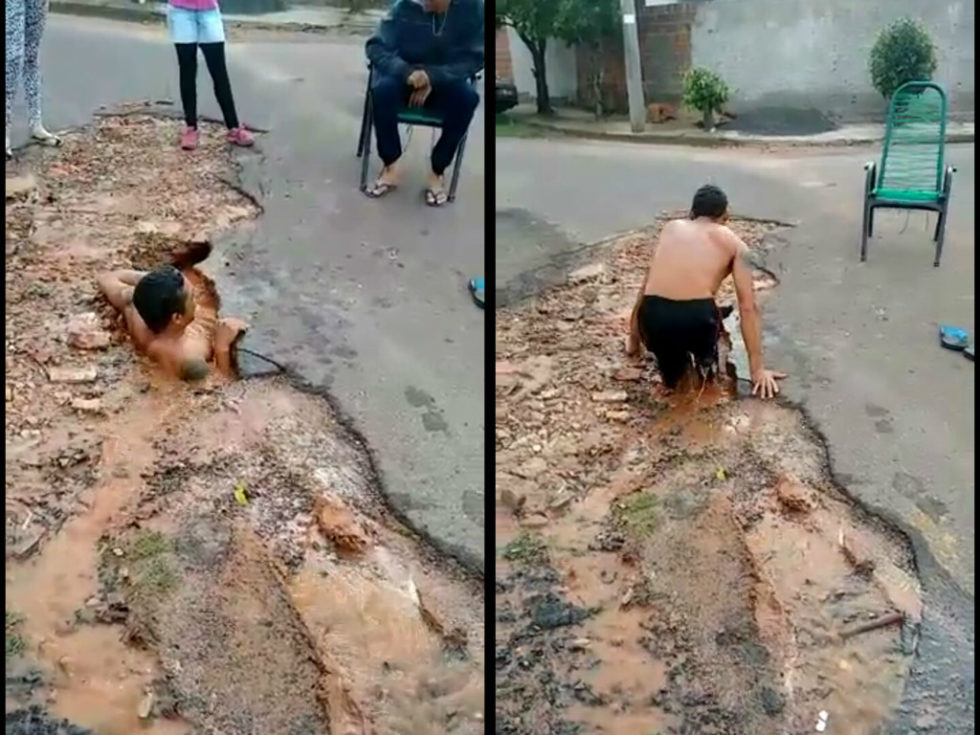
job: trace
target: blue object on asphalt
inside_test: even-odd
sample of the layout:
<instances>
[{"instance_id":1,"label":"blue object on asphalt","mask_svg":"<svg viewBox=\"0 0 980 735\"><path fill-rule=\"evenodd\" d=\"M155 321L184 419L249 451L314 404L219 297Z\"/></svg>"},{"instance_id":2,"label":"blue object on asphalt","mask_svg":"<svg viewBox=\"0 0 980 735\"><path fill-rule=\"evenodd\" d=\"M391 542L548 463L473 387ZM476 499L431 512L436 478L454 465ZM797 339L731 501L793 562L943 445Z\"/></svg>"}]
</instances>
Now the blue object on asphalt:
<instances>
[{"instance_id":1,"label":"blue object on asphalt","mask_svg":"<svg viewBox=\"0 0 980 735\"><path fill-rule=\"evenodd\" d=\"M959 351L965 350L969 344L969 334L964 330L956 327L940 325L940 338L942 346L948 349Z\"/></svg>"},{"instance_id":2,"label":"blue object on asphalt","mask_svg":"<svg viewBox=\"0 0 980 735\"><path fill-rule=\"evenodd\" d=\"M474 301L479 308L484 308L484 280L482 277L471 279L468 283L468 289Z\"/></svg>"}]
</instances>

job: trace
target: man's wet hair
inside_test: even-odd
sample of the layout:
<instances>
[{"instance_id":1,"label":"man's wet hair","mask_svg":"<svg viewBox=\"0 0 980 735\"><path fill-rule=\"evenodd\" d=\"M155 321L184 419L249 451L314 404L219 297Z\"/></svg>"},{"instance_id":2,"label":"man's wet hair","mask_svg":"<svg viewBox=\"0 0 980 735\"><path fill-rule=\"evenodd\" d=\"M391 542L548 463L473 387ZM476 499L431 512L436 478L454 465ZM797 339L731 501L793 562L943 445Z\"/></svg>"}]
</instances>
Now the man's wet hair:
<instances>
[{"instance_id":1,"label":"man's wet hair","mask_svg":"<svg viewBox=\"0 0 980 735\"><path fill-rule=\"evenodd\" d=\"M708 217L716 220L724 215L728 207L728 199L724 192L716 186L708 184L699 188L693 198L691 209L691 218Z\"/></svg>"},{"instance_id":2,"label":"man's wet hair","mask_svg":"<svg viewBox=\"0 0 980 735\"><path fill-rule=\"evenodd\" d=\"M134 288L133 297L133 305L149 329L156 334L162 332L170 322L173 316L184 312L188 295L182 273L173 265L165 265L151 271L142 277Z\"/></svg>"}]
</instances>

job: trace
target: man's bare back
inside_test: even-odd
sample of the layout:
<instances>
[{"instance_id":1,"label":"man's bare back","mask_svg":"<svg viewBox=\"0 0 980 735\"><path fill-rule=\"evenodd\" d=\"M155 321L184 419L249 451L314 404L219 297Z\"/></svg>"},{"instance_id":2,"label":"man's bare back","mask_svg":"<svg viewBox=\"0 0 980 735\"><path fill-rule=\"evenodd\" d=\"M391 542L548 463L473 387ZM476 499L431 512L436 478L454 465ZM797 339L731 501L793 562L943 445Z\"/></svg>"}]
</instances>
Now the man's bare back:
<instances>
[{"instance_id":1,"label":"man's bare back","mask_svg":"<svg viewBox=\"0 0 980 735\"><path fill-rule=\"evenodd\" d=\"M748 354L754 393L766 398L778 394L777 380L786 376L765 369L762 365L760 316L757 309L748 247L726 224L728 217L728 201L721 189L707 184L695 194L689 219L669 221L662 230L632 313L627 351L632 356L639 355L641 344L656 355L659 369L665 385L672 389L690 366L695 367L705 380L712 375L717 361L717 340L722 322L714 298L723 280L729 275L733 277L740 315L741 329Z\"/></svg>"},{"instance_id":2,"label":"man's bare back","mask_svg":"<svg viewBox=\"0 0 980 735\"><path fill-rule=\"evenodd\" d=\"M727 226L708 220L688 220L671 220L662 229L645 281L644 293L680 301L694 299L713 298L725 277L732 273L733 263L740 250L741 242Z\"/></svg>"}]
</instances>

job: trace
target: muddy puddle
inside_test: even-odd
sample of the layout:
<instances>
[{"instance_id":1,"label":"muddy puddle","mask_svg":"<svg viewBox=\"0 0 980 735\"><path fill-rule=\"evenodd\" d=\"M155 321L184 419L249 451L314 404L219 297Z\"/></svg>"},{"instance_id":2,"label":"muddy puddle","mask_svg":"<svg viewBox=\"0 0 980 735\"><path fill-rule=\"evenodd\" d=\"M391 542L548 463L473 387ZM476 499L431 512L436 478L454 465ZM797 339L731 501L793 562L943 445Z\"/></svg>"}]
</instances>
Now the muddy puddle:
<instances>
[{"instance_id":1,"label":"muddy puddle","mask_svg":"<svg viewBox=\"0 0 980 735\"><path fill-rule=\"evenodd\" d=\"M670 397L663 394L652 366L630 367L623 352L626 321L657 227L613 242L599 261L532 302L497 314L497 477L496 668L498 733L788 733L821 731L858 734L878 732L898 703L915 649L921 605L910 553L902 539L853 505L829 480L824 449L796 410L775 403L736 399L732 382ZM756 250L764 250L770 225L735 221L734 227ZM761 291L777 286L772 276L760 270L756 287Z\"/></svg>"},{"instance_id":2,"label":"muddy puddle","mask_svg":"<svg viewBox=\"0 0 980 735\"><path fill-rule=\"evenodd\" d=\"M28 184L7 202L6 431L7 732L116 735L212 732L265 735L483 733L482 587L426 547L386 512L365 450L323 399L296 391L284 378L230 383L217 378L193 387L173 383L133 354L115 318L95 296L94 278L101 270L166 263L181 246L256 215L252 205L223 182L234 175L218 130L206 130L199 154L188 158L174 148L177 123L135 114L104 118L94 127L69 136L60 151L32 151L13 173ZM217 307L218 297L195 279L195 289Z\"/></svg>"}]
</instances>

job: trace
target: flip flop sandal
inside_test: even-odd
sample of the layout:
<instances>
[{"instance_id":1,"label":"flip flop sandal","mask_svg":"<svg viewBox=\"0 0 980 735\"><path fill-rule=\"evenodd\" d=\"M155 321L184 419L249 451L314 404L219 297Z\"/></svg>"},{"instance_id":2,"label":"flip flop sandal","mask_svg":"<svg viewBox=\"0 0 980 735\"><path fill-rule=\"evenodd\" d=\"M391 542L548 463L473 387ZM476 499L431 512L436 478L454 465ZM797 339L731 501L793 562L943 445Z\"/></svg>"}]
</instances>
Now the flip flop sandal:
<instances>
[{"instance_id":1,"label":"flip flop sandal","mask_svg":"<svg viewBox=\"0 0 980 735\"><path fill-rule=\"evenodd\" d=\"M370 198L381 198L398 188L397 185L378 180L363 192Z\"/></svg>"},{"instance_id":2,"label":"flip flop sandal","mask_svg":"<svg viewBox=\"0 0 980 735\"><path fill-rule=\"evenodd\" d=\"M484 278L475 278L468 281L468 289L476 305L480 308L484 308Z\"/></svg>"},{"instance_id":3,"label":"flip flop sandal","mask_svg":"<svg viewBox=\"0 0 980 735\"><path fill-rule=\"evenodd\" d=\"M55 135L51 135L51 137L40 137L32 135L31 138L36 144L47 147L59 147L63 144L61 138Z\"/></svg>"},{"instance_id":4,"label":"flip flop sandal","mask_svg":"<svg viewBox=\"0 0 980 735\"><path fill-rule=\"evenodd\" d=\"M940 325L940 338L941 346L947 349L958 351L963 351L968 347L969 343L968 333L964 330L956 327Z\"/></svg>"},{"instance_id":5,"label":"flip flop sandal","mask_svg":"<svg viewBox=\"0 0 980 735\"><path fill-rule=\"evenodd\" d=\"M975 361L974 350L974 344L970 344L964 351L964 356L971 361Z\"/></svg>"},{"instance_id":6,"label":"flip flop sandal","mask_svg":"<svg viewBox=\"0 0 980 735\"><path fill-rule=\"evenodd\" d=\"M440 207L446 204L448 198L445 192L441 189L425 188L425 200L427 205L431 207Z\"/></svg>"}]
</instances>

